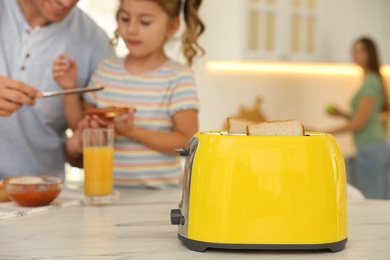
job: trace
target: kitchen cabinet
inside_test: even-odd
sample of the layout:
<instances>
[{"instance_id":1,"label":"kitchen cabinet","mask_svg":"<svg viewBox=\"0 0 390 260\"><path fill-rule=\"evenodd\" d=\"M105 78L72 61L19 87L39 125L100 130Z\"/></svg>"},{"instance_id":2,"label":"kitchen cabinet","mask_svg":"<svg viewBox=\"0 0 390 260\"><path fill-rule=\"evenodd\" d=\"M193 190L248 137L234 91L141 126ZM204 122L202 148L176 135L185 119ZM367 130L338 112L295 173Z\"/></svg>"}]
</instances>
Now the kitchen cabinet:
<instances>
[{"instance_id":1,"label":"kitchen cabinet","mask_svg":"<svg viewBox=\"0 0 390 260\"><path fill-rule=\"evenodd\" d=\"M259 60L290 61L333 62L350 63L350 49L353 42L356 38L365 35L373 38L378 43L382 63L390 64L390 35L386 26L390 23L390 0L384 0L230 0L226 1L216 0L203 1L200 15L206 25L206 31L199 41L206 50L206 60L239 60L244 59ZM111 37L116 27L115 14L118 3L114 1L101 1L85 0L79 2L78 6L88 13ZM166 48L171 57L175 58L180 57L180 37L176 37ZM127 50L122 42L117 50L120 55L127 53Z\"/></svg>"},{"instance_id":2,"label":"kitchen cabinet","mask_svg":"<svg viewBox=\"0 0 390 260\"><path fill-rule=\"evenodd\" d=\"M319 52L319 36L321 25L320 9L321 7L321 0L245 0L245 6L243 10L244 26L244 38L243 54L244 58L249 59L295 61L317 61Z\"/></svg>"},{"instance_id":3,"label":"kitchen cabinet","mask_svg":"<svg viewBox=\"0 0 390 260\"><path fill-rule=\"evenodd\" d=\"M377 42L383 63L390 63L390 35L386 26L390 23L390 17L387 13L390 9L390 0L317 0L313 1L305 0L232 0L227 1L211 0L202 2L201 15L206 25L206 31L199 41L206 50L206 60L252 60L293 61L298 62L302 61L340 63L351 63L351 46L354 40L363 35L371 37Z\"/></svg>"}]
</instances>

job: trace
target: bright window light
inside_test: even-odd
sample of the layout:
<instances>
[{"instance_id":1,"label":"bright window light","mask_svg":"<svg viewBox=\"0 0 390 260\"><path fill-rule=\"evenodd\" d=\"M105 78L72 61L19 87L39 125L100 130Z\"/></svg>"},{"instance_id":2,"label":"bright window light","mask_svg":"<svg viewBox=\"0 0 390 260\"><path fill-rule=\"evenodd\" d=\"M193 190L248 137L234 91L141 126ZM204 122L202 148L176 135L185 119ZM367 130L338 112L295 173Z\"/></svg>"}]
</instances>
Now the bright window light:
<instances>
[{"instance_id":1,"label":"bright window light","mask_svg":"<svg viewBox=\"0 0 390 260\"><path fill-rule=\"evenodd\" d=\"M239 61L210 61L206 64L206 68L208 71L221 72L254 72L279 73L302 74L318 74L341 75L357 75L361 73L360 68L355 65L351 64L343 64L321 63L290 63L268 62L261 62ZM382 71L383 75L390 76L390 66L383 66Z\"/></svg>"}]
</instances>

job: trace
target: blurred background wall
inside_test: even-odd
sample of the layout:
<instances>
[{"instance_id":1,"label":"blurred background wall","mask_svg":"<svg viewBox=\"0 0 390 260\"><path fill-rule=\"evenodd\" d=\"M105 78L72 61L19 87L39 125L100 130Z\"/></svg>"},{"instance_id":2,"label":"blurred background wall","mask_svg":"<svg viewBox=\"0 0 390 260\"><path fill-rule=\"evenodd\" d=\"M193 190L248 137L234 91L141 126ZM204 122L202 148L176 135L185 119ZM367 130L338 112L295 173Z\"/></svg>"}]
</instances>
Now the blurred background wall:
<instances>
[{"instance_id":1,"label":"blurred background wall","mask_svg":"<svg viewBox=\"0 0 390 260\"><path fill-rule=\"evenodd\" d=\"M298 66L305 64L329 63L336 68L339 63L350 63L351 45L356 38L365 35L376 39L383 62L390 63L390 36L385 29L386 25L390 23L390 16L386 13L390 8L390 1L381 0L227 0L204 0L201 15L205 22L207 29L200 42L208 52L194 66L201 104L200 119L200 130L222 129L227 116L237 115L241 107L251 110L256 109L256 98L261 97L260 110L268 120L294 118L303 122L308 129L323 130L339 125L342 121L331 118L324 113L325 106L332 103L348 110L351 96L358 87L361 80L359 73L295 73L287 71L257 71L209 69L209 63L213 61L253 61L265 64L270 63L291 64ZM115 13L119 1L84 0L79 2L79 6L93 18L111 36L116 26ZM349 155L355 152L349 135L336 136L344 153ZM166 48L172 58L181 60L179 38L175 38ZM118 48L118 55L125 55L126 49L122 46ZM385 77L389 85L389 72Z\"/></svg>"}]
</instances>

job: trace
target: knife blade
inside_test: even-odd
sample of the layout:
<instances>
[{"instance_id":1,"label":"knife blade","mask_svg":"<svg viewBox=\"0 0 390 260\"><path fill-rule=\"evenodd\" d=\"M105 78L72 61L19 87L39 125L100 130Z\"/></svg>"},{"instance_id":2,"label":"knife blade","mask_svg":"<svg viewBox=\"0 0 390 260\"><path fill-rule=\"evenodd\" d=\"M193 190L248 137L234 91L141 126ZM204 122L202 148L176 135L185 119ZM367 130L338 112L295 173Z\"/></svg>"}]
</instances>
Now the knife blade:
<instances>
[{"instance_id":1,"label":"knife blade","mask_svg":"<svg viewBox=\"0 0 390 260\"><path fill-rule=\"evenodd\" d=\"M61 95L71 94L88 92L95 91L99 91L104 89L104 86L98 86L100 87L92 88L80 88L74 89L60 90L54 91L42 92L43 97L50 97L54 96Z\"/></svg>"}]
</instances>

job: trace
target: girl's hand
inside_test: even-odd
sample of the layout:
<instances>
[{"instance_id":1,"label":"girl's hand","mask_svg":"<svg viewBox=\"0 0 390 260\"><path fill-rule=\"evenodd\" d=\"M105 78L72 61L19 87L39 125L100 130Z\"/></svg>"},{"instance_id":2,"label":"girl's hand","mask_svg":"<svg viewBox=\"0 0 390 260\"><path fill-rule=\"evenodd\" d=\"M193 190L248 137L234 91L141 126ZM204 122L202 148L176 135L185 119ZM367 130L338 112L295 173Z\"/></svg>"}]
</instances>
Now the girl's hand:
<instances>
[{"instance_id":1,"label":"girl's hand","mask_svg":"<svg viewBox=\"0 0 390 260\"><path fill-rule=\"evenodd\" d=\"M126 136L133 130L134 126L134 115L135 111L133 108L129 108L127 117L119 118L115 119L113 123L114 123L114 125L115 131L119 134Z\"/></svg>"},{"instance_id":2,"label":"girl's hand","mask_svg":"<svg viewBox=\"0 0 390 260\"><path fill-rule=\"evenodd\" d=\"M82 154L83 148L83 130L87 128L113 128L113 123L106 120L103 120L97 117L95 118L96 117L85 116L82 121L79 122L77 128L74 132L72 137L68 139L67 143L67 147L69 154L73 155L75 157L78 155Z\"/></svg>"},{"instance_id":3,"label":"girl's hand","mask_svg":"<svg viewBox=\"0 0 390 260\"><path fill-rule=\"evenodd\" d=\"M113 119L105 119L98 117L100 116L94 115L93 115L90 122L91 126L95 128L114 128L114 124Z\"/></svg>"},{"instance_id":4,"label":"girl's hand","mask_svg":"<svg viewBox=\"0 0 390 260\"><path fill-rule=\"evenodd\" d=\"M74 132L72 136L68 139L67 144L67 150L69 154L73 157L77 157L77 156L82 154L83 148L83 141L82 143L83 135L83 130L90 127L90 119L87 115L83 120L78 123L78 127L77 128Z\"/></svg>"},{"instance_id":5,"label":"girl's hand","mask_svg":"<svg viewBox=\"0 0 390 260\"><path fill-rule=\"evenodd\" d=\"M77 81L78 71L76 62L72 59L68 59L66 55L62 54L54 61L53 66L53 77L54 79L62 88L67 89L72 89L77 87Z\"/></svg>"}]
</instances>

